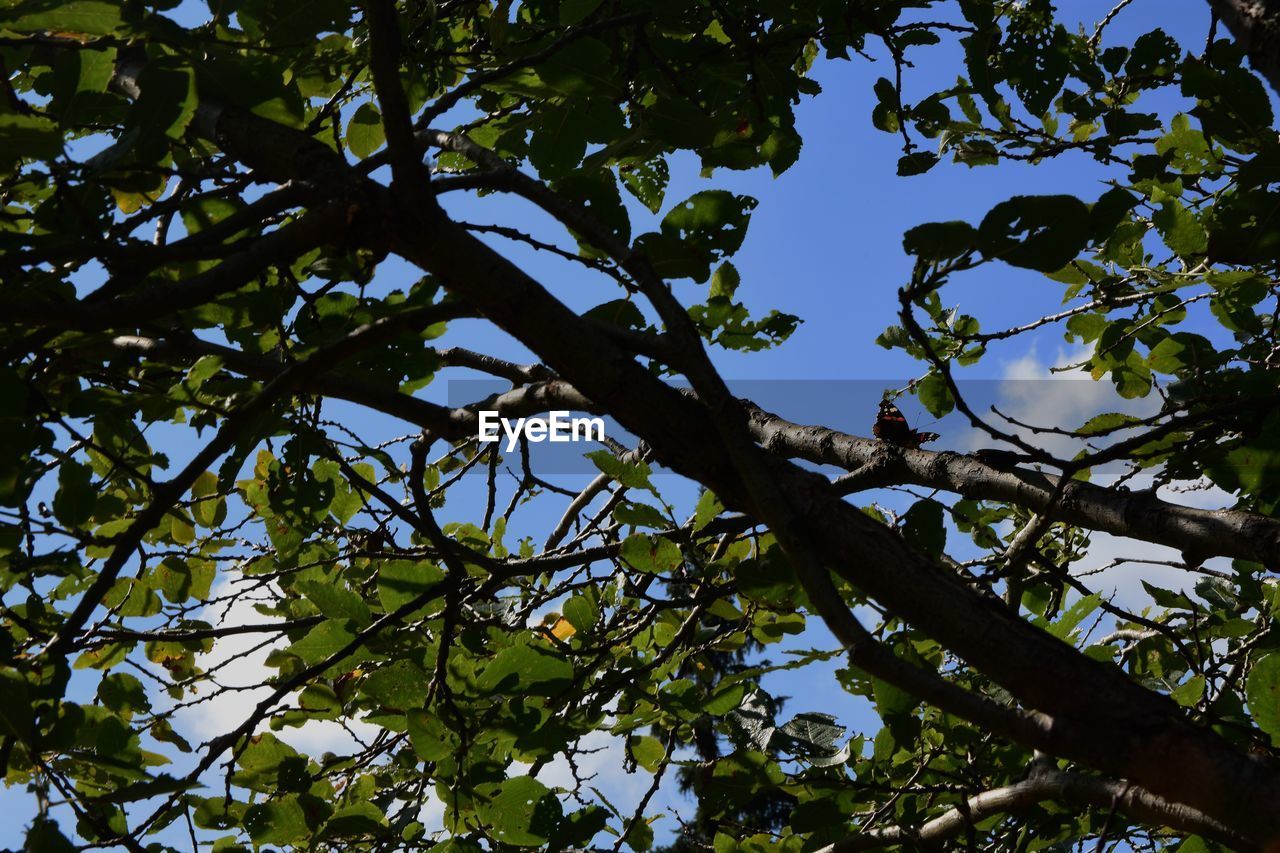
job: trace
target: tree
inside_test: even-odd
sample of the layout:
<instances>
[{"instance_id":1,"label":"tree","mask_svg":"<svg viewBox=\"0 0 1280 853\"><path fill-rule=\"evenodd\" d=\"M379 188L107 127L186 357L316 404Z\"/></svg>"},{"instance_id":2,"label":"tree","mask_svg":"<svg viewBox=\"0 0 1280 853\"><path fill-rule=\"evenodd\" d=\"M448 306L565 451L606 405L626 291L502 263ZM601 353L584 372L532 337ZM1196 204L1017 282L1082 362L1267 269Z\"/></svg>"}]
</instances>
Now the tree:
<instances>
[{"instance_id":1,"label":"tree","mask_svg":"<svg viewBox=\"0 0 1280 853\"><path fill-rule=\"evenodd\" d=\"M29 849L195 845L402 849L651 847L654 792L681 766L698 801L699 823L680 843L718 849L859 849L957 839L1010 850L1116 840L1183 849L1259 849L1280 841L1280 653L1274 623L1280 504L1277 145L1271 101L1240 47L1211 28L1207 44L1188 51L1157 29L1125 45L1108 45L1104 28L1073 33L1046 0L715 3L537 2L219 2L201 24L175 3L25 0L5 12L0 128L3 366L3 647L0 766L36 799ZM977 222L924 223L903 237L916 266L882 342L920 360L914 394L937 416L956 409L1007 448L986 454L939 453L788 421L730 393L712 361L716 349L759 350L785 341L797 318L748 313L732 263L756 201L715 187L715 169L788 168L802 152L792 106L818 92L809 68L883 49L894 72L875 81L874 126L903 138L898 174L1087 155L1112 177L1097 196L1015 196ZM956 377L1002 342L1052 325L1089 347L1085 367L1127 399L1159 396L1154 415L1105 414L1061 429L1089 447L1060 459L1013 424L973 408ZM600 476L577 494L475 440L480 410L517 418L560 409L610 415L639 441L592 454ZM843 657L838 687L872 702L885 724L871 743L848 742L833 717L765 695L759 652L817 617L840 643L786 665ZM1151 588L1156 609L1130 613L1069 572L1095 531L1178 548L1195 593ZM1022 326L993 330L945 305L954 282L1000 264L1061 289L1064 307ZM574 310L505 251L521 243L587 269L617 293L589 311ZM635 802L610 802L577 767L601 739L621 742L625 769L653 775ZM451 408L414 393L465 368L497 378L511 390ZM363 728L349 753L305 754L281 735L316 720ZM249 696L217 736L192 744L174 721L216 696ZM528 365L432 340L483 326L501 330L535 355ZM947 60L943 40L963 50L955 86L909 101L913 66ZM1154 487L1200 481L1228 492L1232 508L1200 510L1168 502ZM698 157L709 186L683 202L665 199L669 159ZM464 222L451 200L487 205L506 195L532 204L499 224ZM657 465L705 489L688 516L653 485ZM568 506L548 535L508 541L531 503ZM899 518L877 511L867 493L894 485L929 489ZM256 693L228 682L227 669L257 648L271 649ZM1104 462L1146 473L1153 489L1089 482ZM396 418L410 433L384 442L354 411ZM379 272L395 262L417 268L413 286L391 290ZM634 236L624 192L662 220ZM489 471L480 500L458 497L470 468ZM557 761L576 783L549 786L538 775Z\"/></svg>"}]
</instances>

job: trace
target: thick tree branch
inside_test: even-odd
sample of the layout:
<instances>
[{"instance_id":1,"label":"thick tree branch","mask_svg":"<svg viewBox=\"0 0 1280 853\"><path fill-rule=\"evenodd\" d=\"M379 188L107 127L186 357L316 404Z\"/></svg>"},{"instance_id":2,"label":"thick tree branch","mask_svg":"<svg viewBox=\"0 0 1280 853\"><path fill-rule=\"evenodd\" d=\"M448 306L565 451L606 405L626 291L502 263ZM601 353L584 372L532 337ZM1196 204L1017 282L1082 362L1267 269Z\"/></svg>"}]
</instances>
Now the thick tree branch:
<instances>
[{"instance_id":1,"label":"thick tree branch","mask_svg":"<svg viewBox=\"0 0 1280 853\"><path fill-rule=\"evenodd\" d=\"M967 799L963 808L955 808L917 828L899 826L871 829L822 848L818 853L851 853L897 845L935 846L962 833L968 828L999 814L1014 814L1048 801L1104 810L1115 809L1140 821L1156 826L1166 826L1223 843L1239 851L1259 848L1232 829L1194 810L1166 800L1140 787L1078 773L1042 767L1034 770L1027 780L1006 787L985 791Z\"/></svg>"},{"instance_id":2,"label":"thick tree branch","mask_svg":"<svg viewBox=\"0 0 1280 853\"><path fill-rule=\"evenodd\" d=\"M596 412L599 408L565 382L552 378L523 385L463 407L451 408L395 391L380 388L333 370L297 380L299 390L363 405L453 441L477 436L480 410L497 411L505 417L522 417L559 409ZM227 370L268 382L288 367L288 363L195 338L151 338L133 335L113 337L108 346L113 350L136 353L166 363L185 365L204 355L218 356ZM514 377L554 376L539 365L519 365L458 348L448 348L437 353L444 364L471 367L508 378ZM431 323L470 314L462 303L451 302L432 306ZM405 312L394 317L402 323L414 315Z\"/></svg>"},{"instance_id":3,"label":"thick tree branch","mask_svg":"<svg viewBox=\"0 0 1280 853\"><path fill-rule=\"evenodd\" d=\"M910 484L945 490L976 499L1004 501L1079 527L1174 547L1200 557L1225 556L1258 561L1271 567L1280 551L1280 521L1248 512L1191 508L1165 501L1148 492L1117 492L1081 481L1069 481L1060 500L1052 500L1058 477L1028 470L996 467L973 455L895 448L878 441L818 426L799 425L764 411L748 401L740 401L749 412L753 435L770 453L858 471L857 489ZM560 408L599 413L605 411L564 381L545 381L460 409L451 409L331 373L307 379L306 390L361 404L455 440L477 434L476 409L487 406L513 418ZM230 369L267 380L284 366L279 362L194 339L187 342L123 337L115 339L115 347L145 351L156 357L219 354ZM445 363L471 367L516 381L552 373L541 366L516 365L451 347L439 353Z\"/></svg>"},{"instance_id":4,"label":"thick tree branch","mask_svg":"<svg viewBox=\"0 0 1280 853\"><path fill-rule=\"evenodd\" d=\"M1209 0L1210 5L1248 55L1254 69L1266 78L1275 92L1280 93L1280 3L1275 0Z\"/></svg>"},{"instance_id":5,"label":"thick tree branch","mask_svg":"<svg viewBox=\"0 0 1280 853\"><path fill-rule=\"evenodd\" d=\"M1066 484L1058 501L1051 500L1059 479L1055 476L1018 468L997 468L972 455L894 448L883 443L818 426L798 425L758 408L751 409L751 425L757 441L775 453L854 471L874 461L877 473L870 485L914 484L961 494L967 497L1013 503L1056 520L1091 529L1165 545L1202 557L1221 555L1260 562L1274 570L1280 550L1280 521L1248 512L1232 510L1203 510L1169 503L1148 492L1118 492L1077 480Z\"/></svg>"},{"instance_id":6,"label":"thick tree branch","mask_svg":"<svg viewBox=\"0 0 1280 853\"><path fill-rule=\"evenodd\" d=\"M404 188L409 199L413 192L426 186L430 178L414 136L408 101L400 81L401 36L398 25L395 3L391 0L368 0L364 5L370 33L370 66L380 106L392 169L394 184Z\"/></svg>"}]
</instances>

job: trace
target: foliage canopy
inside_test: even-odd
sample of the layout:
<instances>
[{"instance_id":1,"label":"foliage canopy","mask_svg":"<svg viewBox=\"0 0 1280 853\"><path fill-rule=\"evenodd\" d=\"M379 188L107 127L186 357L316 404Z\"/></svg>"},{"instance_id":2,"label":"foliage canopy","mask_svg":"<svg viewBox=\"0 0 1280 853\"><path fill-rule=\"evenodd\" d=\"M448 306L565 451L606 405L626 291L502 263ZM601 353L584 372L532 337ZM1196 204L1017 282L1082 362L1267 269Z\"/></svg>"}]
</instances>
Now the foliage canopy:
<instances>
[{"instance_id":1,"label":"foliage canopy","mask_svg":"<svg viewBox=\"0 0 1280 853\"><path fill-rule=\"evenodd\" d=\"M653 848L656 791L676 778L698 803L677 848L846 850L945 840L1025 851L1104 840L1185 850L1254 849L1280 840L1280 635L1274 630L1280 541L1279 146L1270 94L1225 33L1188 47L1155 29L1126 45L1064 23L1048 0L392 2L22 0L0 12L0 283L0 664L0 768L37 803L27 847L399 849ZM799 318L747 309L750 279L732 266L757 201L716 186L722 170L787 170L803 153L793 107L819 93L814 64L880 55L872 124L903 141L896 173L1089 157L1108 179L1094 195L1014 196L976 222L924 222L902 238L915 267L883 344L921 362L912 390L937 417L957 409L1010 450L988 456L930 452L790 423L730 395L707 353L781 345ZM1085 348L1083 367L1126 399L1158 399L1143 417L1116 411L1060 427L1088 446L1058 459L1026 432L969 406L955 378L1004 342L1056 327ZM579 495L474 442L477 409L519 416L566 408L610 414L641 442L592 454L601 476ZM1184 591L1148 587L1153 607L1132 613L1071 572L1098 531L1176 548L1193 579ZM1061 291L1062 308L1014 328L989 330L946 297L989 265L1019 267L1029 284ZM759 687L771 670L822 667L836 661L836 688L873 705L884 727L852 736L825 710L777 700ZM588 269L602 286L596 307L578 312L507 256L522 244ZM605 743L624 756L615 772L652 777L632 802L611 801L577 764ZM468 369L507 381L512 390L451 409L418 392ZM521 365L464 346L479 322L501 329L537 357ZM820 618L839 644L768 663L770 649ZM1229 510L1182 508L1155 488L1208 482L1229 496ZM289 736L321 722L352 729L349 750L306 752ZM672 162L694 157L708 186L685 200L667 197ZM705 489L688 514L653 484L658 465ZM947 89L915 93L912 68L963 56ZM197 738L183 722L207 703L232 697L218 732ZM912 505L898 516L877 509L869 491L905 487ZM570 510L548 530L530 531L521 519L546 502ZM226 676L267 648L256 683L236 686ZM1088 482L1099 465L1120 462L1127 475L1107 485ZM490 472L480 500L462 488L470 470ZM456 198L505 220L465 222Z\"/></svg>"}]
</instances>

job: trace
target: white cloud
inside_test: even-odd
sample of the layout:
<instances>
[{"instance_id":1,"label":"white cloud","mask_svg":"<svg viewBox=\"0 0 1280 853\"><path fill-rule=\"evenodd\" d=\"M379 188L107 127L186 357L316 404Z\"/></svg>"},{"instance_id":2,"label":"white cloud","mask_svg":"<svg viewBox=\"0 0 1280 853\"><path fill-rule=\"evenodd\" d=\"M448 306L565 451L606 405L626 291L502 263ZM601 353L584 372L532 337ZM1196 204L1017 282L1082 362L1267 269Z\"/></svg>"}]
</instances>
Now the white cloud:
<instances>
[{"instance_id":1,"label":"white cloud","mask_svg":"<svg viewBox=\"0 0 1280 853\"><path fill-rule=\"evenodd\" d=\"M1090 573L1084 579L1090 587L1113 597L1117 605L1136 612L1154 603L1143 587L1142 582L1168 590L1189 592L1206 576L1173 566L1153 565L1144 561L1183 562L1181 553L1173 548L1148 542L1094 532L1087 556L1074 567L1073 574ZM1234 496L1205 481L1178 488L1163 485L1156 493L1161 499L1178 505L1202 509L1220 509L1234 505ZM1205 561L1204 568L1219 571L1231 571L1231 560L1220 557ZM1136 482L1130 481L1131 488L1141 487Z\"/></svg>"},{"instance_id":2,"label":"white cloud","mask_svg":"<svg viewBox=\"0 0 1280 853\"><path fill-rule=\"evenodd\" d=\"M175 716L176 727L190 738L205 741L231 730L247 719L259 702L270 695L271 688L263 685L278 672L265 664L271 651L288 645L282 637L263 645L268 634L249 633L220 637L211 651L197 656L197 665L206 671L215 670L218 684L231 689L219 691L206 700L179 710ZM317 756L325 752L344 753L360 746L355 738L370 740L379 729L369 724L353 720L346 723L350 731L334 721L311 721L300 727L286 727L273 734L300 751ZM242 594L229 604L208 604L197 617L219 627L266 623L273 620L254 609L254 599ZM210 596L216 600L232 594L249 581L235 571L219 576ZM258 731L267 730L267 723L259 723ZM292 701L286 698L280 707L289 707ZM217 689L205 684L201 690L212 691Z\"/></svg>"},{"instance_id":3,"label":"white cloud","mask_svg":"<svg viewBox=\"0 0 1280 853\"><path fill-rule=\"evenodd\" d=\"M1025 442L1062 459L1070 459L1086 446L1082 440L1052 433L1038 432L1034 429L1075 429L1093 416L1105 412L1120 412L1138 416L1150 415L1159 409L1160 401L1157 395L1135 400L1124 400L1108 380L1094 381L1088 372L1075 366L1089 360L1092 346L1058 347L1053 359L1042 359L1034 344L1024 356L1006 362L994 402L999 411L1022 426L1007 422L994 413L979 412L989 424L1004 433L1015 435ZM959 443L966 452L991 447L996 443L982 430L971 427Z\"/></svg>"},{"instance_id":4,"label":"white cloud","mask_svg":"<svg viewBox=\"0 0 1280 853\"><path fill-rule=\"evenodd\" d=\"M1037 345L1033 343L1025 355L1017 359L1009 360L1004 363L1003 379L1007 381L1051 379L1064 380L1084 380L1091 379L1088 373L1082 370L1065 371L1061 369L1083 362L1091 356L1092 346L1078 345L1070 348L1059 346L1052 362L1048 363L1039 357ZM1050 371L1050 366L1057 368L1057 372Z\"/></svg>"},{"instance_id":5,"label":"white cloud","mask_svg":"<svg viewBox=\"0 0 1280 853\"><path fill-rule=\"evenodd\" d=\"M625 738L600 729L589 733L579 740L573 768L562 754L541 768L537 779L549 787L572 791L580 786L574 775L574 766L581 785L580 795L587 801L597 800L590 788L598 789L628 820L654 780L653 775L638 766L632 774L625 771ZM692 808L691 802L680 793L677 778L677 765L673 762L669 766L658 790L645 809L645 816L651 818L659 816L652 825L659 840L679 831L679 825L673 816L683 808ZM530 765L515 763L508 774L514 776L526 772ZM566 800L566 810L577 807L573 802ZM611 822L616 828L617 820Z\"/></svg>"},{"instance_id":6,"label":"white cloud","mask_svg":"<svg viewBox=\"0 0 1280 853\"><path fill-rule=\"evenodd\" d=\"M1121 398L1109 380L1093 381L1086 370L1063 370L1089 360L1092 346L1059 347L1052 359L1041 358L1034 345L1024 356L1005 363L996 404L1000 411L1021 423L1040 427L1073 429L1101 412L1120 412L1141 417L1157 413L1162 400L1156 394L1132 401ZM1095 531L1087 555L1073 566L1072 573L1119 606L1136 613L1154 604L1142 582L1166 589L1189 592L1204 576L1161 563L1181 563L1182 556L1175 548ZM1185 506L1212 509L1233 505L1232 496L1206 482L1161 488L1158 494L1164 500ZM1071 458L1087 446L1081 440L1010 425L992 414L992 424L1060 458ZM969 450L993 446L992 438L976 429L967 435ZM1154 471L1126 479L1125 486L1134 490L1151 487ZM1093 482L1105 486L1115 481L1117 473L1102 467L1094 472ZM1229 569L1229 561L1220 559L1205 563L1209 569Z\"/></svg>"},{"instance_id":7,"label":"white cloud","mask_svg":"<svg viewBox=\"0 0 1280 853\"><path fill-rule=\"evenodd\" d=\"M1171 566L1153 565L1144 561L1178 561L1182 558L1177 550L1160 545L1097 532L1090 536L1090 546L1085 557L1073 565L1072 574L1082 579L1089 588L1112 600L1117 606L1136 612L1154 603L1142 585L1143 581L1163 589L1180 590L1194 586L1197 576Z\"/></svg>"}]
</instances>

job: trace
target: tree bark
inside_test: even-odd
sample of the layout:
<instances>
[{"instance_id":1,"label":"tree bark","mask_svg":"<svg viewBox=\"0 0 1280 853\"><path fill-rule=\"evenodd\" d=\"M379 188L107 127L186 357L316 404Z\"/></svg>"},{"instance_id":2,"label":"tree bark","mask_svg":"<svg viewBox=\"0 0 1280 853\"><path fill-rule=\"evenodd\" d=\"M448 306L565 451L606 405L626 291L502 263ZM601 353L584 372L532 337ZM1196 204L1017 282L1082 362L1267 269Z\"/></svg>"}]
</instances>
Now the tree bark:
<instances>
[{"instance_id":1,"label":"tree bark","mask_svg":"<svg viewBox=\"0 0 1280 853\"><path fill-rule=\"evenodd\" d=\"M1280 3L1275 0L1209 0L1211 7L1228 29L1236 41L1246 52L1255 71L1267 79L1274 91L1280 94Z\"/></svg>"},{"instance_id":2,"label":"tree bark","mask_svg":"<svg viewBox=\"0 0 1280 853\"><path fill-rule=\"evenodd\" d=\"M1017 813L1049 801L1108 811L1114 809L1151 825L1167 826L1217 841L1236 850L1257 849L1231 829L1193 810L1166 801L1138 787L1117 781L1049 768L1036 768L1027 779L1012 785L979 793L967 799L963 807L953 809L915 828L893 826L870 829L820 849L817 853L849 853L898 845L935 847L994 815Z\"/></svg>"}]
</instances>

